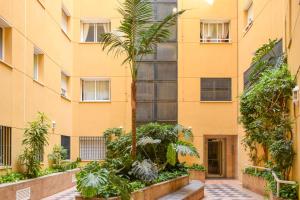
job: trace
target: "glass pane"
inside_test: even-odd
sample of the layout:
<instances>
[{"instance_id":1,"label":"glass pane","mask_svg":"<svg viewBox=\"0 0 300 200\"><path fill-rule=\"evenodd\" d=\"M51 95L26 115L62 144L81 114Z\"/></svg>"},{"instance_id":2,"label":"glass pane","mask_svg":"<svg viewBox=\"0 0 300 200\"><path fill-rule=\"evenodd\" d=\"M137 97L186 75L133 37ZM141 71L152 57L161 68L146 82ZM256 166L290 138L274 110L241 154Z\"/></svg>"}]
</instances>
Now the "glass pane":
<instances>
[{"instance_id":1,"label":"glass pane","mask_svg":"<svg viewBox=\"0 0 300 200\"><path fill-rule=\"evenodd\" d=\"M154 78L154 64L152 63L141 62L140 64L139 62L138 70L138 74L137 79L140 80L153 80Z\"/></svg>"},{"instance_id":2,"label":"glass pane","mask_svg":"<svg viewBox=\"0 0 300 200\"><path fill-rule=\"evenodd\" d=\"M91 101L95 100L95 81L84 81L82 82L83 86L82 91L83 92L82 96L82 100L85 101Z\"/></svg>"},{"instance_id":3,"label":"glass pane","mask_svg":"<svg viewBox=\"0 0 300 200\"><path fill-rule=\"evenodd\" d=\"M164 61L176 61L177 59L177 47L176 43L160 43L162 44L158 44L157 51L157 60Z\"/></svg>"},{"instance_id":4,"label":"glass pane","mask_svg":"<svg viewBox=\"0 0 300 200\"><path fill-rule=\"evenodd\" d=\"M62 9L62 29L66 32L67 32L68 18L68 17L64 11Z\"/></svg>"},{"instance_id":5,"label":"glass pane","mask_svg":"<svg viewBox=\"0 0 300 200\"><path fill-rule=\"evenodd\" d=\"M3 48L4 50L3 45L3 28L0 27L0 59L3 60Z\"/></svg>"},{"instance_id":6,"label":"glass pane","mask_svg":"<svg viewBox=\"0 0 300 200\"><path fill-rule=\"evenodd\" d=\"M154 83L144 82L138 82L137 85L137 100L140 101L153 101L154 99Z\"/></svg>"},{"instance_id":7,"label":"glass pane","mask_svg":"<svg viewBox=\"0 0 300 200\"><path fill-rule=\"evenodd\" d=\"M167 82L163 83L157 83L157 100L161 100L176 101L177 99L177 83L175 82Z\"/></svg>"},{"instance_id":8,"label":"glass pane","mask_svg":"<svg viewBox=\"0 0 300 200\"><path fill-rule=\"evenodd\" d=\"M157 103L157 120L160 121L176 121L177 119L177 103L169 102L165 102L167 103Z\"/></svg>"},{"instance_id":9,"label":"glass pane","mask_svg":"<svg viewBox=\"0 0 300 200\"><path fill-rule=\"evenodd\" d=\"M97 41L100 42L102 41L102 34L110 32L110 23L99 23L101 24L97 24Z\"/></svg>"},{"instance_id":10,"label":"glass pane","mask_svg":"<svg viewBox=\"0 0 300 200\"><path fill-rule=\"evenodd\" d=\"M156 20L162 20L169 15L173 13L173 9L177 7L176 4L164 3L159 3L156 5L157 7Z\"/></svg>"},{"instance_id":11,"label":"glass pane","mask_svg":"<svg viewBox=\"0 0 300 200\"><path fill-rule=\"evenodd\" d=\"M36 54L34 54L34 75L33 73L34 77L34 80L38 80L38 55Z\"/></svg>"},{"instance_id":12,"label":"glass pane","mask_svg":"<svg viewBox=\"0 0 300 200\"><path fill-rule=\"evenodd\" d=\"M208 34L209 38L215 39L216 37L217 39L217 24L209 24L209 30Z\"/></svg>"},{"instance_id":13,"label":"glass pane","mask_svg":"<svg viewBox=\"0 0 300 200\"><path fill-rule=\"evenodd\" d=\"M86 42L94 42L95 38L94 40L94 24L84 24L83 27L83 41Z\"/></svg>"},{"instance_id":14,"label":"glass pane","mask_svg":"<svg viewBox=\"0 0 300 200\"><path fill-rule=\"evenodd\" d=\"M68 79L66 75L62 74L61 75L61 89L65 90L66 92L67 90L67 85Z\"/></svg>"},{"instance_id":15,"label":"glass pane","mask_svg":"<svg viewBox=\"0 0 300 200\"><path fill-rule=\"evenodd\" d=\"M96 81L96 100L105 101L109 100L110 97L109 92L109 81Z\"/></svg>"},{"instance_id":16,"label":"glass pane","mask_svg":"<svg viewBox=\"0 0 300 200\"><path fill-rule=\"evenodd\" d=\"M154 110L153 103L139 103L138 101L137 106L137 122L149 122L154 120Z\"/></svg>"},{"instance_id":17,"label":"glass pane","mask_svg":"<svg viewBox=\"0 0 300 200\"><path fill-rule=\"evenodd\" d=\"M177 63L173 62L175 63L161 63L157 64L157 68L156 79L159 80L177 80Z\"/></svg>"}]
</instances>

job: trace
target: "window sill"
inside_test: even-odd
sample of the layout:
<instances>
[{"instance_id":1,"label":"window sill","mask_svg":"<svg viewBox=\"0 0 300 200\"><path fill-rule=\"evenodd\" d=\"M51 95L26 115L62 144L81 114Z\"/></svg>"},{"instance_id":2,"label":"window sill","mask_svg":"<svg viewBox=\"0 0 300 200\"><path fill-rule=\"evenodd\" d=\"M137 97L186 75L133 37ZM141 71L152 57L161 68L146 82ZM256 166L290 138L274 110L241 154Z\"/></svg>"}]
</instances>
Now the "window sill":
<instances>
[{"instance_id":1,"label":"window sill","mask_svg":"<svg viewBox=\"0 0 300 200\"><path fill-rule=\"evenodd\" d=\"M81 42L83 41L79 42L79 44L103 44L103 42Z\"/></svg>"},{"instance_id":2,"label":"window sill","mask_svg":"<svg viewBox=\"0 0 300 200\"><path fill-rule=\"evenodd\" d=\"M61 28L62 33L67 37L67 38L71 43L71 39L68 33L63 30L63 28Z\"/></svg>"},{"instance_id":3,"label":"window sill","mask_svg":"<svg viewBox=\"0 0 300 200\"><path fill-rule=\"evenodd\" d=\"M232 103L233 101L232 100L228 101L201 101L200 99L200 103Z\"/></svg>"},{"instance_id":4,"label":"window sill","mask_svg":"<svg viewBox=\"0 0 300 200\"><path fill-rule=\"evenodd\" d=\"M71 99L66 96L65 96L61 94L61 98L67 101L71 102Z\"/></svg>"},{"instance_id":5,"label":"window sill","mask_svg":"<svg viewBox=\"0 0 300 200\"><path fill-rule=\"evenodd\" d=\"M211 41L213 42L205 41L200 41L200 44L232 44L232 41L230 40L228 41L217 42Z\"/></svg>"},{"instance_id":6,"label":"window sill","mask_svg":"<svg viewBox=\"0 0 300 200\"><path fill-rule=\"evenodd\" d=\"M0 63L4 64L5 66L11 69L13 69L13 66L9 64L3 60L0 59Z\"/></svg>"},{"instance_id":7,"label":"window sill","mask_svg":"<svg viewBox=\"0 0 300 200\"><path fill-rule=\"evenodd\" d=\"M89 162L96 161L100 161L100 162L105 160L105 158L98 160L81 160L81 162Z\"/></svg>"},{"instance_id":8,"label":"window sill","mask_svg":"<svg viewBox=\"0 0 300 200\"><path fill-rule=\"evenodd\" d=\"M0 166L0 170L12 169L12 166Z\"/></svg>"},{"instance_id":9,"label":"window sill","mask_svg":"<svg viewBox=\"0 0 300 200\"><path fill-rule=\"evenodd\" d=\"M111 100L107 100L103 101L105 100L101 101L82 101L81 99L80 103L111 103Z\"/></svg>"},{"instance_id":10,"label":"window sill","mask_svg":"<svg viewBox=\"0 0 300 200\"><path fill-rule=\"evenodd\" d=\"M33 79L34 82L43 87L45 86L44 83L43 83L40 81Z\"/></svg>"}]
</instances>

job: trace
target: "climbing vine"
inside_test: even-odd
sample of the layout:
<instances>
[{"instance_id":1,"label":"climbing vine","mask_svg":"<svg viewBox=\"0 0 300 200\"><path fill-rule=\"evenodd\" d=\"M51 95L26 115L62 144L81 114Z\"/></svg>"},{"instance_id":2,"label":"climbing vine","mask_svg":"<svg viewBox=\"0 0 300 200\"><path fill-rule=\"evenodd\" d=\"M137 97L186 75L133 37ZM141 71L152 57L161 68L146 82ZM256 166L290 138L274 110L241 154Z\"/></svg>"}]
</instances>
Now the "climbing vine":
<instances>
[{"instance_id":1,"label":"climbing vine","mask_svg":"<svg viewBox=\"0 0 300 200\"><path fill-rule=\"evenodd\" d=\"M289 71L284 56L276 56L273 49L278 40L273 40L258 49L253 60L253 68L250 73L250 83L248 87L241 96L240 102L241 122L243 125L246 133L243 142L244 147L248 150L250 158L254 165L266 165L281 173L284 178L288 179L295 154L293 147L293 143L292 124L289 113L289 101L292 94L292 90L295 86L294 80Z\"/></svg>"}]
</instances>

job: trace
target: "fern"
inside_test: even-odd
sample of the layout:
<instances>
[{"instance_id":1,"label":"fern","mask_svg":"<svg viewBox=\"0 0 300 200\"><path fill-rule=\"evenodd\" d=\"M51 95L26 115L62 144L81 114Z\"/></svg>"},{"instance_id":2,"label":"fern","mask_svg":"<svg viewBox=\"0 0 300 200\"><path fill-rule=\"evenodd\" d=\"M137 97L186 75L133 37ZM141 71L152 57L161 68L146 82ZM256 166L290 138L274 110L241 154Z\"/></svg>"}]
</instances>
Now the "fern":
<instances>
[{"instance_id":1,"label":"fern","mask_svg":"<svg viewBox=\"0 0 300 200\"><path fill-rule=\"evenodd\" d=\"M146 159L141 162L140 161L136 161L134 162L132 167L131 174L132 174L137 178L145 182L151 182L158 177L158 169L156 165L149 159Z\"/></svg>"}]
</instances>

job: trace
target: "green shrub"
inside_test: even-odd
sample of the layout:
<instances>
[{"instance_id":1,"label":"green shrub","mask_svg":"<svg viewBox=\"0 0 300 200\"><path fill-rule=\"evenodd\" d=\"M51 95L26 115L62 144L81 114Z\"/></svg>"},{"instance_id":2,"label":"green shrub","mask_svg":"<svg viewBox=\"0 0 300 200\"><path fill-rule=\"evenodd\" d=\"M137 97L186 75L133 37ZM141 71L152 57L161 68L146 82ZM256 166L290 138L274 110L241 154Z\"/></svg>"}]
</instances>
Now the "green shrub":
<instances>
[{"instance_id":1,"label":"green shrub","mask_svg":"<svg viewBox=\"0 0 300 200\"><path fill-rule=\"evenodd\" d=\"M191 165L193 166L187 166L188 169L194 170L201 171L205 172L206 170L206 168L202 165L196 164Z\"/></svg>"},{"instance_id":2,"label":"green shrub","mask_svg":"<svg viewBox=\"0 0 300 200\"><path fill-rule=\"evenodd\" d=\"M22 173L14 172L10 172L8 173L0 176L0 184L5 183L15 182L26 179L26 178Z\"/></svg>"},{"instance_id":3,"label":"green shrub","mask_svg":"<svg viewBox=\"0 0 300 200\"><path fill-rule=\"evenodd\" d=\"M44 150L44 146L48 144L48 130L50 127L49 121L45 114L39 112L36 120L32 122L29 122L29 127L25 129L24 136L24 140L23 138L22 144L25 148L24 149L23 154L21 154L19 158L20 164L24 166L25 168L25 173L28 178L32 178L37 177L41 169L40 162L41 162L39 158L41 154Z\"/></svg>"}]
</instances>

